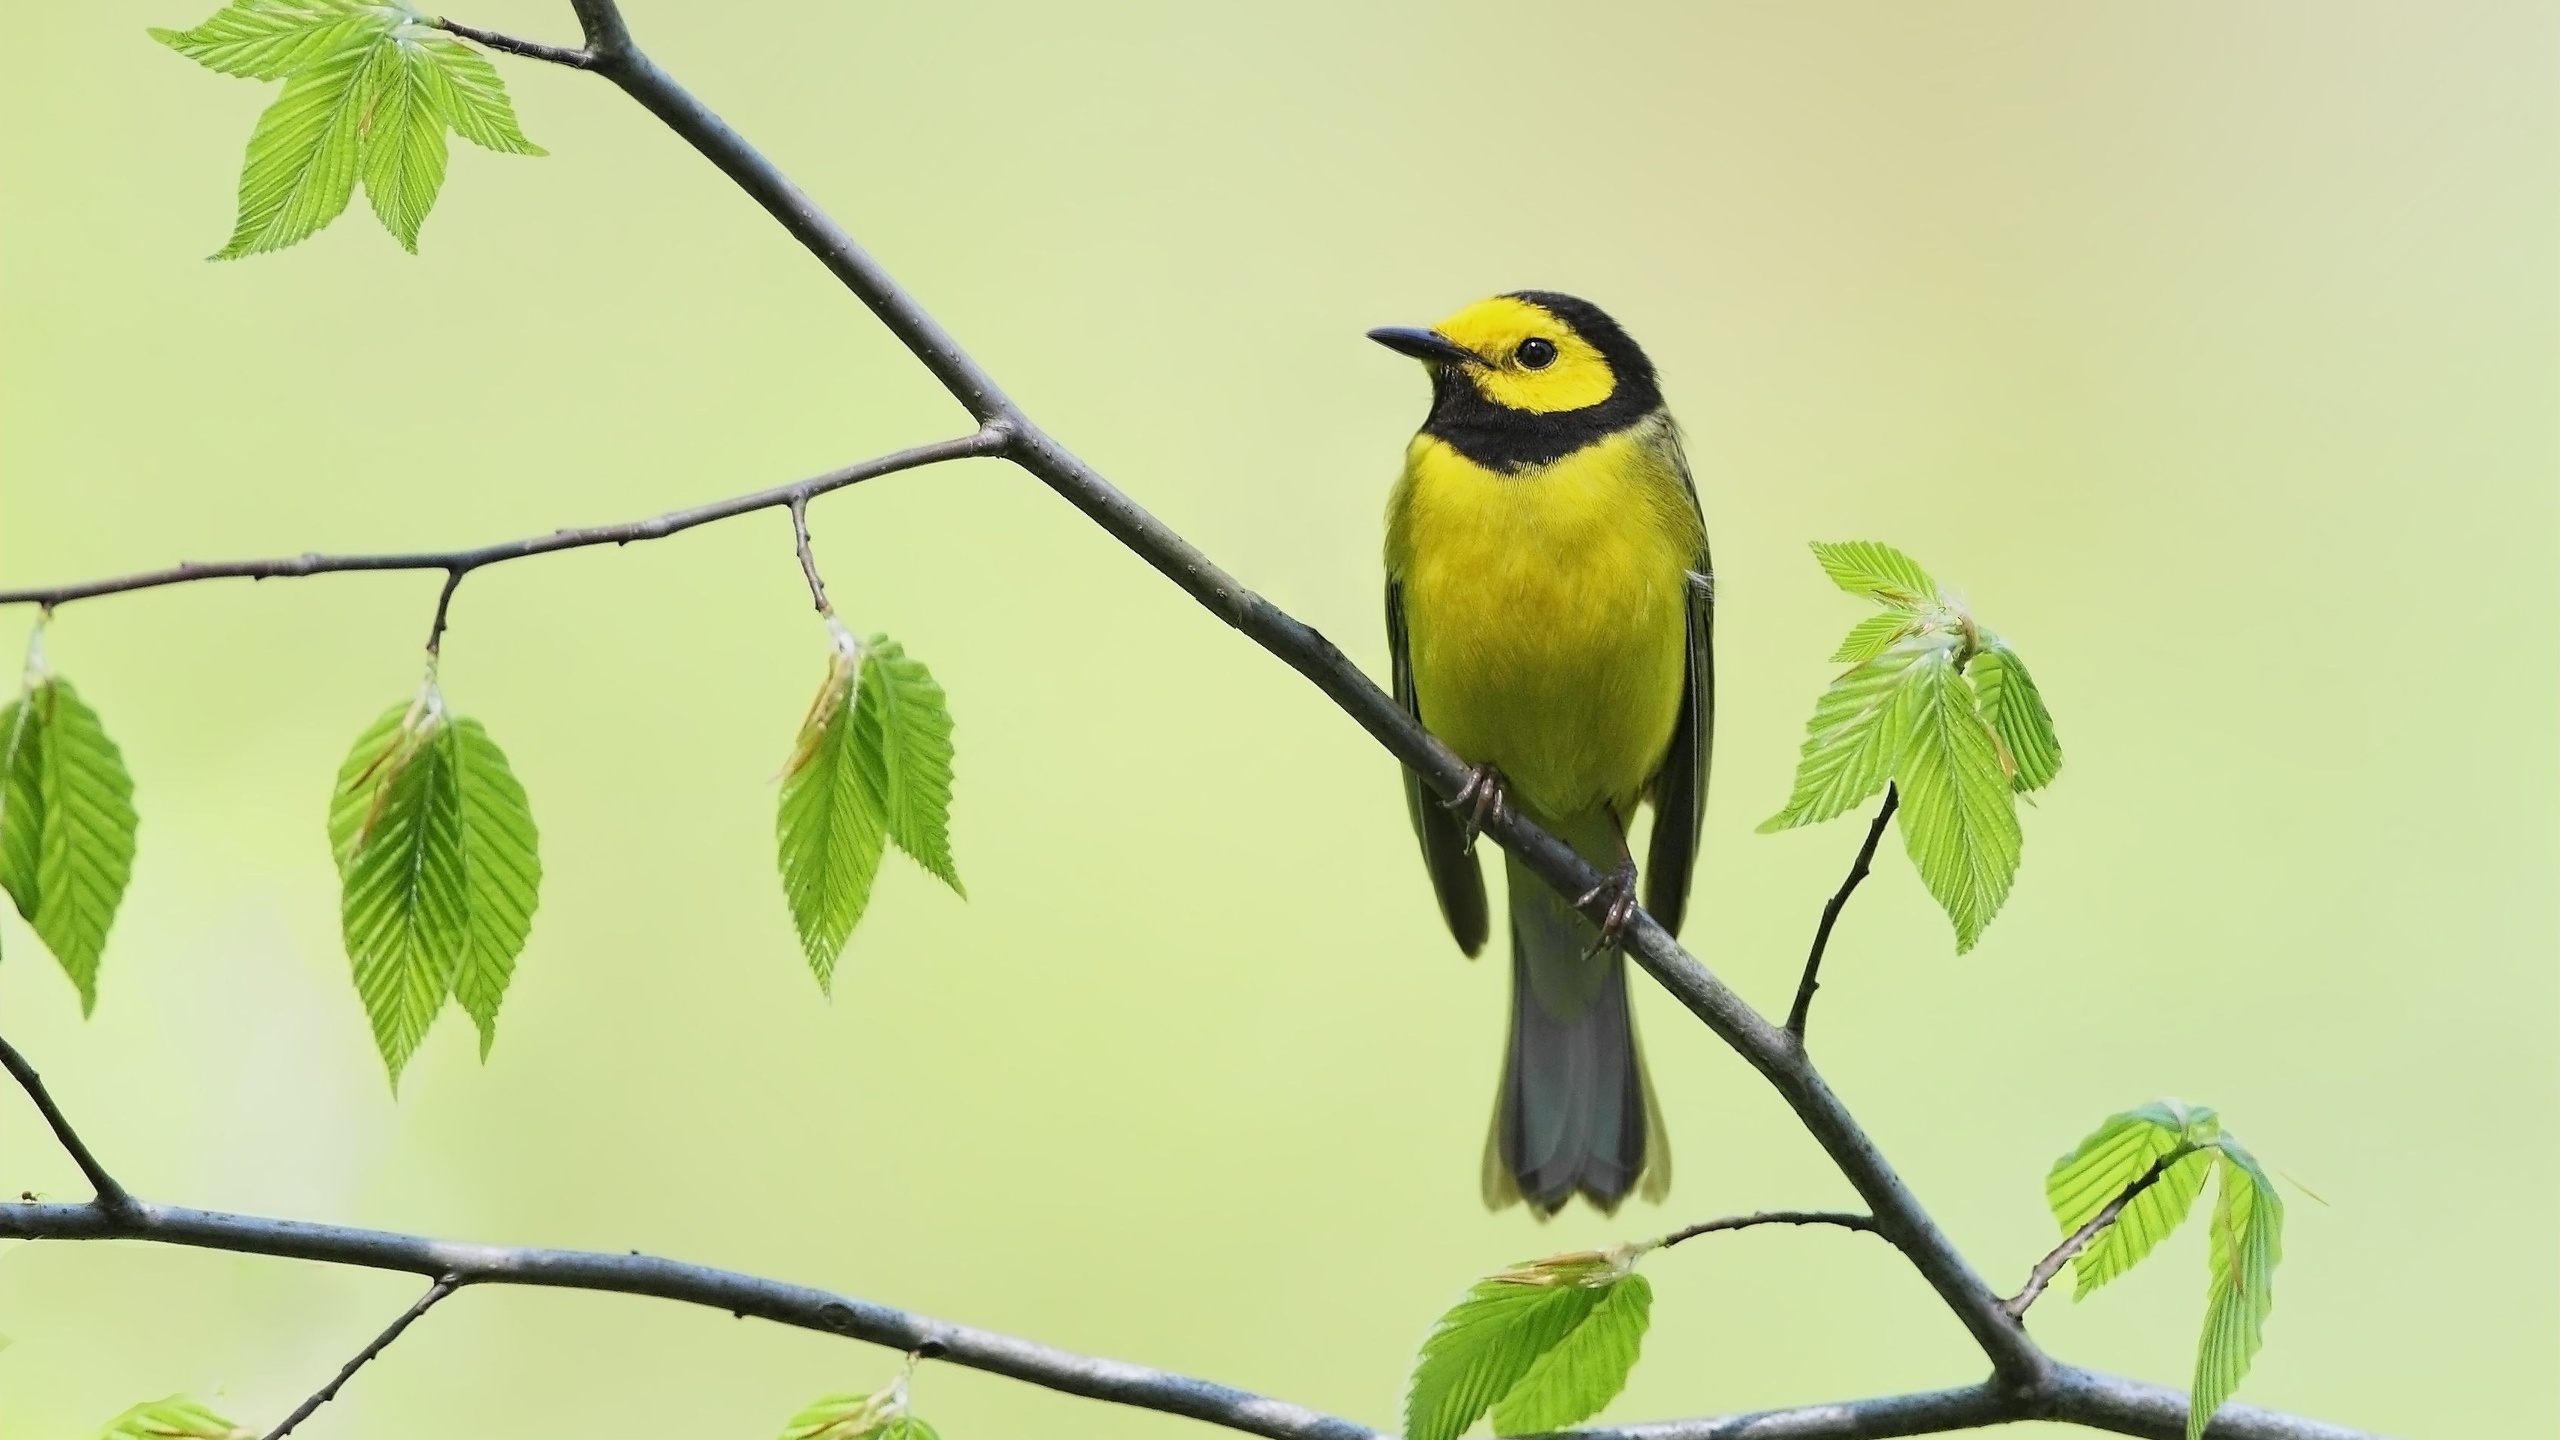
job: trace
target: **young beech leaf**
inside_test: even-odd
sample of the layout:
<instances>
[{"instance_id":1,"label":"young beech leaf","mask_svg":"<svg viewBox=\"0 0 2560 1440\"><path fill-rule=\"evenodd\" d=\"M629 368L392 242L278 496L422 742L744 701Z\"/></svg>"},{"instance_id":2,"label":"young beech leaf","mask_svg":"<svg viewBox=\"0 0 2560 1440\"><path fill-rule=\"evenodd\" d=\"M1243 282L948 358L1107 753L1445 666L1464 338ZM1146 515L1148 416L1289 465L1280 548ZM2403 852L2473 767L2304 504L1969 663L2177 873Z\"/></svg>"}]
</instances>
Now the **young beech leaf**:
<instances>
[{"instance_id":1,"label":"young beech leaf","mask_svg":"<svg viewBox=\"0 0 2560 1440\"><path fill-rule=\"evenodd\" d=\"M538 156L547 153L523 134L499 72L483 54L445 32L429 30L416 36L414 42L432 63L426 77L437 115L456 133L477 146L502 153Z\"/></svg>"},{"instance_id":2,"label":"young beech leaf","mask_svg":"<svg viewBox=\"0 0 2560 1440\"><path fill-rule=\"evenodd\" d=\"M133 785L118 748L68 681L55 677L42 679L0 714L0 759L5 759L5 785L0 787L0 873L18 908L79 990L84 1015L94 1008L100 954L130 877L138 820L132 801Z\"/></svg>"},{"instance_id":3,"label":"young beech leaf","mask_svg":"<svg viewBox=\"0 0 2560 1440\"><path fill-rule=\"evenodd\" d=\"M860 696L854 712L857 749L872 787L883 799L887 835L917 863L965 896L951 853L948 830L953 764L952 723L943 690L925 667L885 635L875 635L867 642L860 680Z\"/></svg>"},{"instance_id":4,"label":"young beech leaf","mask_svg":"<svg viewBox=\"0 0 2560 1440\"><path fill-rule=\"evenodd\" d=\"M1901 696L1916 668L1924 662L1941 663L1951 654L1952 637L1924 633L1907 637L1836 678L1820 697L1808 725L1791 798L1785 808L1758 827L1762 834L1827 820L1859 804L1884 787L1908 741L1908 712Z\"/></svg>"},{"instance_id":5,"label":"young beech leaf","mask_svg":"<svg viewBox=\"0 0 2560 1440\"><path fill-rule=\"evenodd\" d=\"M136 1405L108 1423L98 1440L249 1440L257 1433L241 1427L183 1395L172 1395L163 1399Z\"/></svg>"},{"instance_id":6,"label":"young beech leaf","mask_svg":"<svg viewBox=\"0 0 2560 1440\"><path fill-rule=\"evenodd\" d=\"M343 46L365 43L391 23L386 12L347 0L238 0L189 30L150 28L150 37L217 72L260 80L277 80L328 56Z\"/></svg>"},{"instance_id":7,"label":"young beech leaf","mask_svg":"<svg viewBox=\"0 0 2560 1440\"><path fill-rule=\"evenodd\" d=\"M477 721L449 716L432 686L415 702L386 710L358 739L341 768L328 823L342 885L342 929L357 988L394 1084L447 1000L456 1000L477 1025L484 1060L494 1039L496 1016L539 900L538 838L524 793L500 750Z\"/></svg>"},{"instance_id":8,"label":"young beech leaf","mask_svg":"<svg viewBox=\"0 0 2560 1440\"><path fill-rule=\"evenodd\" d=\"M1979 711L1972 685L1956 668L1953 650L1939 649L1918 660L1902 689L1901 727L1908 739L1894 771L1902 799L1897 820L1908 852L1924 882L1953 922L1960 954L1972 948L2007 897L2021 858L2022 836L2010 778L2001 763L1998 743Z\"/></svg>"},{"instance_id":9,"label":"young beech leaf","mask_svg":"<svg viewBox=\"0 0 2560 1440\"><path fill-rule=\"evenodd\" d=\"M2235 1392L2262 1343L2264 1324L2273 1307L2272 1276L2281 1256L2282 1204L2273 1185L2253 1157L2227 1135L2217 1141L2220 1182L2209 1241L2208 1303L2194 1377L2187 1440L2201 1440L2215 1410Z\"/></svg>"},{"instance_id":10,"label":"young beech leaf","mask_svg":"<svg viewBox=\"0 0 2560 1440\"><path fill-rule=\"evenodd\" d=\"M1939 604L1938 586L1925 570L1907 555L1888 545L1870 540L1833 543L1815 542L1811 547L1825 572L1841 589L1901 608L1910 609Z\"/></svg>"},{"instance_id":11,"label":"young beech leaf","mask_svg":"<svg viewBox=\"0 0 2560 1440\"><path fill-rule=\"evenodd\" d=\"M362 178L369 202L386 229L414 255L420 230L437 197L447 170L446 122L439 109L434 87L437 66L423 47L396 32L381 57L368 71Z\"/></svg>"},{"instance_id":12,"label":"young beech leaf","mask_svg":"<svg viewBox=\"0 0 2560 1440\"><path fill-rule=\"evenodd\" d=\"M858 756L857 725L862 657L859 647L841 645L803 724L782 778L777 820L778 863L786 896L805 955L823 991L831 993L832 974L840 954L866 908L886 839L885 801Z\"/></svg>"},{"instance_id":13,"label":"young beech leaf","mask_svg":"<svg viewBox=\"0 0 2560 1440\"><path fill-rule=\"evenodd\" d=\"M1634 1251L1585 1252L1534 1262L1479 1282L1440 1319L1422 1345L1409 1385L1404 1412L1404 1440L1455 1440L1490 1410L1497 1434L1524 1434L1571 1426L1595 1413L1620 1391L1633 1364L1649 1317L1650 1285L1631 1271Z\"/></svg>"},{"instance_id":14,"label":"young beech leaf","mask_svg":"<svg viewBox=\"0 0 2560 1440\"><path fill-rule=\"evenodd\" d=\"M903 1380L870 1395L837 1394L819 1398L793 1416L778 1440L939 1440L935 1429L908 1411Z\"/></svg>"},{"instance_id":15,"label":"young beech leaf","mask_svg":"<svg viewBox=\"0 0 2560 1440\"><path fill-rule=\"evenodd\" d=\"M1852 664L1869 660L1884 653L1916 628L1917 623L1908 611L1886 610L1867 617L1854 626L1830 658L1830 664Z\"/></svg>"},{"instance_id":16,"label":"young beech leaf","mask_svg":"<svg viewBox=\"0 0 2560 1440\"><path fill-rule=\"evenodd\" d=\"M1990 638L1965 669L1973 683L1984 715L2003 744L2016 790L2022 793L2038 790L2056 778L2063 758L2051 717L2032 678L2014 650L1995 636Z\"/></svg>"},{"instance_id":17,"label":"young beech leaf","mask_svg":"<svg viewBox=\"0 0 2560 1440\"><path fill-rule=\"evenodd\" d=\"M2172 1099L2113 1115L2050 1170L2046 1183L2047 1200L2063 1235L2075 1233L2165 1157L2186 1151L2074 1259L2076 1298L2082 1298L2140 1261L2188 1215L2212 1164L2211 1144L2219 1133L2219 1119L2210 1107L2187 1107Z\"/></svg>"},{"instance_id":18,"label":"young beech leaf","mask_svg":"<svg viewBox=\"0 0 2560 1440\"><path fill-rule=\"evenodd\" d=\"M344 46L290 72L280 97L262 114L249 142L239 187L238 215L232 239L212 258L229 259L284 248L305 239L339 216L351 198L361 159L366 101L372 89L371 74L386 52L379 40L387 31L387 18L383 30L362 43Z\"/></svg>"}]
</instances>

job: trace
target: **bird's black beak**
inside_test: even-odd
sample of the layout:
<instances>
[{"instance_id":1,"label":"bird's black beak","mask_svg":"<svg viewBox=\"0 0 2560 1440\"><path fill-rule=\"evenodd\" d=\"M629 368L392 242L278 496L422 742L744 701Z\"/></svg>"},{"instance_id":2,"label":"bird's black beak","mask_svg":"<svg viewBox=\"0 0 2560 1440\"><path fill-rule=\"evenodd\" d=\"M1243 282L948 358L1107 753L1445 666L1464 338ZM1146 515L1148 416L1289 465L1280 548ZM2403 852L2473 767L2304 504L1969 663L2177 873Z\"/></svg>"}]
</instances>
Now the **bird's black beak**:
<instances>
[{"instance_id":1,"label":"bird's black beak","mask_svg":"<svg viewBox=\"0 0 2560 1440\"><path fill-rule=\"evenodd\" d=\"M1465 365L1482 365L1482 357L1432 330L1410 327L1382 327L1366 332L1368 338L1398 353L1430 363Z\"/></svg>"}]
</instances>

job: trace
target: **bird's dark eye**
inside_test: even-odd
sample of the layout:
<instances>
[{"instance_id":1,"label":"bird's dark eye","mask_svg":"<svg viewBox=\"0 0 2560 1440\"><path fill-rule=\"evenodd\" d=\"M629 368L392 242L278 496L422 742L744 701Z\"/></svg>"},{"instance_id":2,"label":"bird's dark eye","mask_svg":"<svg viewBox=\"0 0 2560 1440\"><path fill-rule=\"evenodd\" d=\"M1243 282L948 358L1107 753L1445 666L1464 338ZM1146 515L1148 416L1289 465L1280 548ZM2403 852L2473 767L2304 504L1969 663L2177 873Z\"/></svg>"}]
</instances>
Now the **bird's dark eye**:
<instances>
[{"instance_id":1,"label":"bird's dark eye","mask_svg":"<svg viewBox=\"0 0 2560 1440\"><path fill-rule=\"evenodd\" d=\"M1520 342L1515 351L1515 358L1525 368L1533 370L1544 369L1553 363L1557 354L1555 345L1547 339L1534 337Z\"/></svg>"}]
</instances>

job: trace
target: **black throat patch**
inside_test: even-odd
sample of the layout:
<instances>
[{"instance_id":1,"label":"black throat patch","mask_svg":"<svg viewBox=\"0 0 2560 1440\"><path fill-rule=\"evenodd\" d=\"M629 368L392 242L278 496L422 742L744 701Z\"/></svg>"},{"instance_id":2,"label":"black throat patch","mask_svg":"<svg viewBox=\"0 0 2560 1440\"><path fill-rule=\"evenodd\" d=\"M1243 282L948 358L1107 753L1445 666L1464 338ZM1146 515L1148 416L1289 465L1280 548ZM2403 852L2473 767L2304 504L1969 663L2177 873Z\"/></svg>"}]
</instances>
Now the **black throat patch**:
<instances>
[{"instance_id":1,"label":"black throat patch","mask_svg":"<svg viewBox=\"0 0 2560 1440\"><path fill-rule=\"evenodd\" d=\"M1653 364L1613 320L1589 302L1552 292L1522 291L1510 295L1549 311L1598 349L1614 375L1615 387L1606 401L1580 409L1542 413L1509 408L1487 400L1465 376L1445 366L1433 368L1434 402L1421 432L1441 440L1471 462L1499 472L1516 473L1552 464L1602 439L1628 429L1661 408L1662 401Z\"/></svg>"}]
</instances>

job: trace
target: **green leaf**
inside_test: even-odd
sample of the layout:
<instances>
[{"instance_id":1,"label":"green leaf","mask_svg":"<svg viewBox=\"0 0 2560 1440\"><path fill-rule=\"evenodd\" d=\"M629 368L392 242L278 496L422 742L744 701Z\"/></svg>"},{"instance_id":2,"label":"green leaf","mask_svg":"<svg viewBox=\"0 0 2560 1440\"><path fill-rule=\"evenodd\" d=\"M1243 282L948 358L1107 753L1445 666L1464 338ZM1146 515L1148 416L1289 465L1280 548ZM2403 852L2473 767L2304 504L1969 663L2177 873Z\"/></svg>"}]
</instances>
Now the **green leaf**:
<instances>
[{"instance_id":1,"label":"green leaf","mask_svg":"<svg viewBox=\"0 0 2560 1440\"><path fill-rule=\"evenodd\" d=\"M1824 571L1843 590L1908 610L1939 603L1938 585L1917 562L1893 547L1872 540L1832 543L1816 542L1811 546Z\"/></svg>"},{"instance_id":2,"label":"green leaf","mask_svg":"<svg viewBox=\"0 0 2560 1440\"><path fill-rule=\"evenodd\" d=\"M252 1440L256 1433L243 1428L183 1395L173 1395L163 1399L134 1406L108 1423L98 1440Z\"/></svg>"},{"instance_id":3,"label":"green leaf","mask_svg":"<svg viewBox=\"0 0 2560 1440\"><path fill-rule=\"evenodd\" d=\"M1862 662L1877 657L1914 630L1917 623L1907 611L1889 610L1866 617L1854 626L1830 658L1830 663L1843 664Z\"/></svg>"},{"instance_id":4,"label":"green leaf","mask_svg":"<svg viewBox=\"0 0 2560 1440\"><path fill-rule=\"evenodd\" d=\"M952 723L944 693L927 668L885 635L874 635L866 645L854 718L866 780L883 799L885 827L889 838L925 869L965 896L951 853L948 829L953 764Z\"/></svg>"},{"instance_id":5,"label":"green leaf","mask_svg":"<svg viewBox=\"0 0 2560 1440\"><path fill-rule=\"evenodd\" d=\"M410 253L416 254L418 234L438 195L447 169L446 125L436 99L437 66L423 47L396 34L381 57L368 69L361 178L376 216Z\"/></svg>"},{"instance_id":6,"label":"green leaf","mask_svg":"<svg viewBox=\"0 0 2560 1440\"><path fill-rule=\"evenodd\" d=\"M1403 1425L1404 1440L1455 1440L1491 1410L1498 1434L1524 1433L1524 1427L1547 1428L1576 1423L1607 1403L1622 1387L1649 1314L1650 1288L1629 1272L1633 1252L1582 1252L1532 1263L1478 1282L1436 1325L1423 1344L1408 1388Z\"/></svg>"},{"instance_id":7,"label":"green leaf","mask_svg":"<svg viewBox=\"0 0 2560 1440\"><path fill-rule=\"evenodd\" d=\"M823 991L830 992L836 962L867 906L886 838L885 803L858 757L856 714L861 655L857 648L839 648L783 772L777 818L778 864L803 951Z\"/></svg>"},{"instance_id":8,"label":"green leaf","mask_svg":"<svg viewBox=\"0 0 2560 1440\"><path fill-rule=\"evenodd\" d=\"M1958 954L1970 950L2007 898L2022 855L2022 837L2011 781L2001 762L1998 744L1979 710L1971 684L1956 668L1952 650L1940 648L1917 660L1902 692L1902 727L1908 738L1895 772L1902 799L1898 822L1908 852L1928 889L1944 908L1955 928Z\"/></svg>"},{"instance_id":9,"label":"green leaf","mask_svg":"<svg viewBox=\"0 0 2560 1440\"><path fill-rule=\"evenodd\" d=\"M387 30L387 17L366 42L346 45L290 73L281 96L262 115L250 139L239 188L239 213L232 239L212 258L227 259L284 248L307 238L341 214L352 195L362 153L365 100L372 89L371 73L389 47L376 43Z\"/></svg>"},{"instance_id":10,"label":"green leaf","mask_svg":"<svg viewBox=\"0 0 2560 1440\"><path fill-rule=\"evenodd\" d=\"M835 1394L820 1398L793 1416L778 1440L939 1440L934 1428L908 1411L903 1380L870 1395Z\"/></svg>"},{"instance_id":11,"label":"green leaf","mask_svg":"<svg viewBox=\"0 0 2560 1440\"><path fill-rule=\"evenodd\" d=\"M413 703L389 708L358 738L341 768L328 826L342 884L342 931L358 991L394 1084L447 1000L454 999L477 1024L483 1060L493 1045L497 1012L530 929L540 882L538 838L526 798L503 753L476 720L448 716L432 685Z\"/></svg>"},{"instance_id":12,"label":"green leaf","mask_svg":"<svg viewBox=\"0 0 2560 1440\"><path fill-rule=\"evenodd\" d=\"M448 34L432 31L419 35L415 42L432 62L427 77L436 112L452 130L474 144L497 152L537 156L547 153L523 134L501 76L485 55Z\"/></svg>"},{"instance_id":13,"label":"green leaf","mask_svg":"<svg viewBox=\"0 0 2560 1440\"><path fill-rule=\"evenodd\" d=\"M152 27L152 38L217 72L261 80L277 80L332 54L341 46L366 43L389 23L387 17L347 0L239 0L187 31Z\"/></svg>"},{"instance_id":14,"label":"green leaf","mask_svg":"<svg viewBox=\"0 0 2560 1440\"><path fill-rule=\"evenodd\" d=\"M537 832L526 795L502 752L478 721L466 718L455 721L453 759L461 809L467 905L466 941L454 975L454 998L477 1025L483 1062L494 1043L497 1013L512 977L515 961L527 942L538 901L541 876Z\"/></svg>"},{"instance_id":15,"label":"green leaf","mask_svg":"<svg viewBox=\"0 0 2560 1440\"><path fill-rule=\"evenodd\" d=\"M138 818L132 804L133 786L118 748L67 679L43 678L0 714L0 760L6 764L0 782L0 875L18 908L79 990L84 1015L94 1008L101 952L132 871Z\"/></svg>"},{"instance_id":16,"label":"green leaf","mask_svg":"<svg viewBox=\"0 0 2560 1440\"><path fill-rule=\"evenodd\" d=\"M2272 1276L2281 1256L2282 1201L2256 1160L2227 1135L2218 1140L2220 1181L2210 1237L2208 1303L2192 1390L2187 1440L2200 1440L2217 1408L2235 1392L2262 1344L2264 1324L2273 1307Z\"/></svg>"},{"instance_id":17,"label":"green leaf","mask_svg":"<svg viewBox=\"0 0 2560 1440\"><path fill-rule=\"evenodd\" d=\"M2056 778L2063 758L2051 717L2032 678L2015 651L1994 636L1967 666L1982 712L2001 741L2017 791L2024 793L2040 789Z\"/></svg>"},{"instance_id":18,"label":"green leaf","mask_svg":"<svg viewBox=\"0 0 2560 1440\"><path fill-rule=\"evenodd\" d=\"M1575 1426L1603 1410L1622 1390L1640 1354L1641 1342L1648 1326L1652 1292L1646 1278L1631 1273L1608 1287L1582 1323L1545 1354L1494 1408L1491 1425L1498 1436L1543 1434Z\"/></svg>"},{"instance_id":19,"label":"green leaf","mask_svg":"<svg viewBox=\"0 0 2560 1440\"><path fill-rule=\"evenodd\" d=\"M1898 756L1907 749L1909 711L1900 697L1919 665L1947 663L1953 641L1944 635L1913 635L1837 677L1819 698L1806 730L1792 796L1784 809L1758 827L1762 834L1829 820L1884 788Z\"/></svg>"},{"instance_id":20,"label":"green leaf","mask_svg":"<svg viewBox=\"0 0 2560 1440\"><path fill-rule=\"evenodd\" d=\"M468 932L467 881L454 729L436 706L421 703L387 710L358 741L342 766L329 824L342 884L342 931L356 986L394 1085L452 991Z\"/></svg>"},{"instance_id":21,"label":"green leaf","mask_svg":"<svg viewBox=\"0 0 2560 1440\"><path fill-rule=\"evenodd\" d=\"M2047 1198L2063 1235L2075 1233L2160 1161L2183 1148L2193 1153L2176 1161L2073 1260L2078 1299L2139 1262L2187 1216L2211 1166L2210 1144L2219 1133L2219 1119L2209 1107L2187 1107L2171 1099L2112 1116L2052 1168L2046 1182Z\"/></svg>"}]
</instances>

